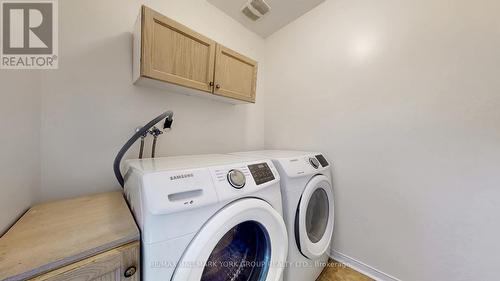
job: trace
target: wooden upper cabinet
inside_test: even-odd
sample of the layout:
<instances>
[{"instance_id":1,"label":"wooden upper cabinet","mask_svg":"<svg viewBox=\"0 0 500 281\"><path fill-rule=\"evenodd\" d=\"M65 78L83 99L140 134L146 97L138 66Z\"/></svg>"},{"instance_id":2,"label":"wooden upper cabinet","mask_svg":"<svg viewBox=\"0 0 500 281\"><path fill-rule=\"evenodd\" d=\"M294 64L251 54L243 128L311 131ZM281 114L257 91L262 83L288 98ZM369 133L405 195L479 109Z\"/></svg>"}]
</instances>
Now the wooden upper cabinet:
<instances>
[{"instance_id":1,"label":"wooden upper cabinet","mask_svg":"<svg viewBox=\"0 0 500 281\"><path fill-rule=\"evenodd\" d=\"M257 62L223 46L195 31L145 6L142 6L140 15L136 23L134 33L133 75L134 83L154 86L173 90L180 93L193 94L220 99L233 103L248 102L255 102L256 90Z\"/></svg>"},{"instance_id":2,"label":"wooden upper cabinet","mask_svg":"<svg viewBox=\"0 0 500 281\"><path fill-rule=\"evenodd\" d=\"M257 67L257 62L225 47L217 43L216 53L215 74L215 88L214 93L218 95L241 100L251 102L255 102Z\"/></svg>"},{"instance_id":3,"label":"wooden upper cabinet","mask_svg":"<svg viewBox=\"0 0 500 281\"><path fill-rule=\"evenodd\" d=\"M210 82L213 82L214 63L216 43L212 40L168 18L149 8L143 6L142 10L143 16L142 41L142 75L155 79L208 92L212 92L212 87Z\"/></svg>"}]
</instances>

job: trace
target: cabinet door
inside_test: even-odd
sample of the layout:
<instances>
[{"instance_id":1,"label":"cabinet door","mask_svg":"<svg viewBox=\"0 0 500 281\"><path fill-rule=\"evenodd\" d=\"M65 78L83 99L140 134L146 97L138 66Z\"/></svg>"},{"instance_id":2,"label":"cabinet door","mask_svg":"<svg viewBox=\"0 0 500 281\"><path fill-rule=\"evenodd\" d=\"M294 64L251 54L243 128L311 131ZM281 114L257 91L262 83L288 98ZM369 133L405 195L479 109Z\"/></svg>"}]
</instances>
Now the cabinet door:
<instances>
[{"instance_id":1,"label":"cabinet door","mask_svg":"<svg viewBox=\"0 0 500 281\"><path fill-rule=\"evenodd\" d=\"M187 87L209 92L212 92L212 88L215 54L215 50L216 42L172 20L149 8L143 6L142 11L142 51L141 74L147 77Z\"/></svg>"},{"instance_id":2,"label":"cabinet door","mask_svg":"<svg viewBox=\"0 0 500 281\"><path fill-rule=\"evenodd\" d=\"M108 251L56 270L31 279L33 281L61 281L65 280L82 281L116 281L120 280L133 281L140 281L140 245L138 241L124 246ZM134 272L132 267L136 268Z\"/></svg>"},{"instance_id":3,"label":"cabinet door","mask_svg":"<svg viewBox=\"0 0 500 281\"><path fill-rule=\"evenodd\" d=\"M251 102L255 102L257 67L257 62L225 47L217 43L215 71L215 88L214 93L218 95L241 100Z\"/></svg>"}]
</instances>

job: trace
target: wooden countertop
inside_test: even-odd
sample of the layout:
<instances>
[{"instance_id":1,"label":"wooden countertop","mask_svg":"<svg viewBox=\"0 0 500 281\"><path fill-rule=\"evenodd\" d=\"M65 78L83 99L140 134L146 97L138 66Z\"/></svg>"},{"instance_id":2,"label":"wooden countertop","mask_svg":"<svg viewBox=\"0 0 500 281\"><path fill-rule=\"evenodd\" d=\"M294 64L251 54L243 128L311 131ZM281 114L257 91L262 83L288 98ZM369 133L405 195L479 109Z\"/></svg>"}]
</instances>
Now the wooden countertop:
<instances>
[{"instance_id":1,"label":"wooden countertop","mask_svg":"<svg viewBox=\"0 0 500 281\"><path fill-rule=\"evenodd\" d=\"M140 235L138 229L121 192L111 192L88 196L36 205L26 212L12 228L0 238L0 280L23 280L61 267L130 242L139 240Z\"/></svg>"}]
</instances>

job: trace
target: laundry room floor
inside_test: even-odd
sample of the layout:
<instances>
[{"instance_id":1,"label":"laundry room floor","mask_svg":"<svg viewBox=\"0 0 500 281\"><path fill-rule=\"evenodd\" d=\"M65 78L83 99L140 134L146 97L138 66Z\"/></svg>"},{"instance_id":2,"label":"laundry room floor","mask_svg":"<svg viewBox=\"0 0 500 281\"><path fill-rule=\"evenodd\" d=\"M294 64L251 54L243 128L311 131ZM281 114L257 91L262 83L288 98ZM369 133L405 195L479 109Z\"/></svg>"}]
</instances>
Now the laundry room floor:
<instances>
[{"instance_id":1,"label":"laundry room floor","mask_svg":"<svg viewBox=\"0 0 500 281\"><path fill-rule=\"evenodd\" d=\"M334 260L330 260L328 265L323 271L316 281L374 281L374 279L368 277L350 268L345 265Z\"/></svg>"}]
</instances>

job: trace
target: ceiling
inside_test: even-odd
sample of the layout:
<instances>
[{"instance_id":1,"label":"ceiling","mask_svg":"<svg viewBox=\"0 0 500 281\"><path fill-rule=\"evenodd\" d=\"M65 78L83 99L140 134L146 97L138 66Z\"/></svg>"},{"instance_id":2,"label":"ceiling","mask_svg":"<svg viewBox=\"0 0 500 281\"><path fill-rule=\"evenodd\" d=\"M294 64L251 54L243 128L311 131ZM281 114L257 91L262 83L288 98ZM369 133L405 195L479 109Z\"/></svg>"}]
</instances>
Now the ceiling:
<instances>
[{"instance_id":1,"label":"ceiling","mask_svg":"<svg viewBox=\"0 0 500 281\"><path fill-rule=\"evenodd\" d=\"M238 21L246 27L264 38L270 35L292 21L293 21L326 0L265 0L271 8L270 12L255 22L247 18L241 11L242 8L249 0L206 0L215 6L231 17Z\"/></svg>"}]
</instances>

